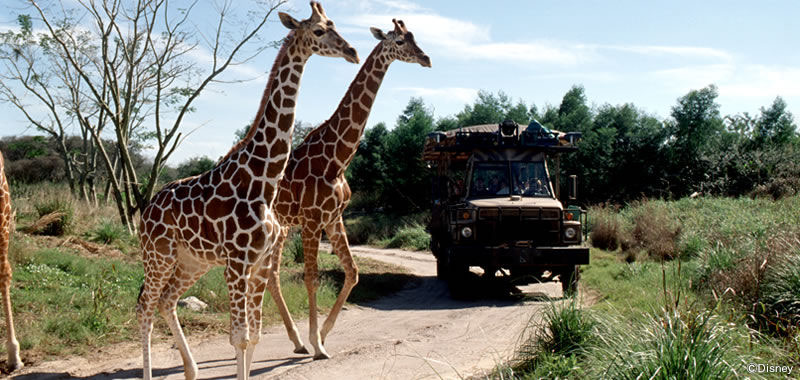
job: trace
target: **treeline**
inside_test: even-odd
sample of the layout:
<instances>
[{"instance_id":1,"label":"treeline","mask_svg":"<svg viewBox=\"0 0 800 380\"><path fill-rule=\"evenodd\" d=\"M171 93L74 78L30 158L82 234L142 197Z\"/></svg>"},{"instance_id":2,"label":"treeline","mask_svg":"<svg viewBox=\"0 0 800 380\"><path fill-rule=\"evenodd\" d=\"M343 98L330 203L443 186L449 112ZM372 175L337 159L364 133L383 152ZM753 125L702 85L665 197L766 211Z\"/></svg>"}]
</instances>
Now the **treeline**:
<instances>
[{"instance_id":1,"label":"treeline","mask_svg":"<svg viewBox=\"0 0 800 380\"><path fill-rule=\"evenodd\" d=\"M64 140L64 147L60 147L60 140L50 136L7 136L0 139L0 148L6 160L5 172L10 182L28 184L44 182L68 183L75 193L85 195L89 201L90 183L102 187L100 199L105 201L109 200L109 180L104 162L97 159L94 166L89 166L87 160L78 158L85 156L84 151L85 140L78 136L67 136ZM164 184L174 180L199 174L212 168L217 162L205 156L198 156L187 160L175 166L163 165L159 175L159 183ZM141 146L135 146L130 152L137 173L146 180L152 160L147 158ZM87 163L84 170L76 171L78 175L69 176L67 168L69 164L75 167L75 162ZM113 149L114 141L104 141L114 163L118 162L117 152Z\"/></svg>"},{"instance_id":2,"label":"treeline","mask_svg":"<svg viewBox=\"0 0 800 380\"><path fill-rule=\"evenodd\" d=\"M354 196L352 208L380 208L403 214L426 209L430 197L429 172L420 158L426 135L434 130L443 131L476 124L498 123L507 118L526 125L534 118L550 128L562 131L578 131L584 134L578 152L561 156L561 174L578 174L579 196L582 203L589 204L608 202L621 203L644 198L678 199L695 193L726 196L764 195L777 198L797 193L800 188L800 139L793 117L784 100L778 97L756 115L745 113L723 116L720 112L717 87L712 85L680 97L672 108L668 119L662 120L639 109L634 104L590 106L583 86L572 86L558 105L528 106L522 101L514 102L502 92L495 94L481 91L473 104L467 105L457 114L436 119L431 109L420 99L412 98L392 129L381 123L367 130L347 175Z\"/></svg>"}]
</instances>

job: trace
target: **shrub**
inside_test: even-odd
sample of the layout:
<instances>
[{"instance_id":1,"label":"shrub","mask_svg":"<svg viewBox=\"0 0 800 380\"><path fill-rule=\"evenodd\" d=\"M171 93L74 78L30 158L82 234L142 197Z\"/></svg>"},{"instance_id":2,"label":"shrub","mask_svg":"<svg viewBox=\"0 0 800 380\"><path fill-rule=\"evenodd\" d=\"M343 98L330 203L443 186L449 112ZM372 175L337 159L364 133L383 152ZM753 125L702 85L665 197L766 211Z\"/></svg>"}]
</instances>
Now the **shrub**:
<instances>
[{"instance_id":1,"label":"shrub","mask_svg":"<svg viewBox=\"0 0 800 380\"><path fill-rule=\"evenodd\" d=\"M298 229L292 229L287 237L283 250L283 257L284 263L302 263L304 259L303 252L303 245L302 236Z\"/></svg>"},{"instance_id":2,"label":"shrub","mask_svg":"<svg viewBox=\"0 0 800 380\"><path fill-rule=\"evenodd\" d=\"M678 252L677 245L681 230L677 220L672 217L664 205L652 202L648 202L639 207L636 211L633 217L633 222L632 237L635 245L647 251L652 258L668 260L674 258Z\"/></svg>"},{"instance_id":3,"label":"shrub","mask_svg":"<svg viewBox=\"0 0 800 380\"><path fill-rule=\"evenodd\" d=\"M60 218L50 223L38 232L43 235L56 236L62 236L71 230L74 212L74 207L70 199L56 198L51 200L35 203L34 207L40 218L46 215L58 212L63 214Z\"/></svg>"},{"instance_id":4,"label":"shrub","mask_svg":"<svg viewBox=\"0 0 800 380\"><path fill-rule=\"evenodd\" d=\"M561 306L554 303L545 308L541 322L531 322L525 332L526 339L521 346L514 361L514 368L518 371L530 372L548 377L563 376L562 370L575 368L575 360L564 360L569 358L579 356L583 354L587 346L591 344L595 331L596 321L580 309L577 299L573 298ZM553 356L561 358L554 360Z\"/></svg>"},{"instance_id":5,"label":"shrub","mask_svg":"<svg viewBox=\"0 0 800 380\"><path fill-rule=\"evenodd\" d=\"M800 254L780 256L766 271L761 289L760 305L756 307L755 316L766 329L782 335L788 335L796 332L797 326L800 326Z\"/></svg>"},{"instance_id":6,"label":"shrub","mask_svg":"<svg viewBox=\"0 0 800 380\"><path fill-rule=\"evenodd\" d=\"M617 249L620 243L620 225L617 214L613 211L605 208L593 208L590 212L592 220L590 239L592 246L604 250L613 251Z\"/></svg>"},{"instance_id":7,"label":"shrub","mask_svg":"<svg viewBox=\"0 0 800 380\"><path fill-rule=\"evenodd\" d=\"M123 240L128 234L127 230L120 224L106 219L101 221L99 225L89 232L90 240L96 242L106 244L110 244L117 241Z\"/></svg>"},{"instance_id":8,"label":"shrub","mask_svg":"<svg viewBox=\"0 0 800 380\"><path fill-rule=\"evenodd\" d=\"M388 242L386 246L389 248L397 248L410 249L418 251L424 250L428 248L430 243L430 236L423 226L414 223L413 225L402 227Z\"/></svg>"}]
</instances>

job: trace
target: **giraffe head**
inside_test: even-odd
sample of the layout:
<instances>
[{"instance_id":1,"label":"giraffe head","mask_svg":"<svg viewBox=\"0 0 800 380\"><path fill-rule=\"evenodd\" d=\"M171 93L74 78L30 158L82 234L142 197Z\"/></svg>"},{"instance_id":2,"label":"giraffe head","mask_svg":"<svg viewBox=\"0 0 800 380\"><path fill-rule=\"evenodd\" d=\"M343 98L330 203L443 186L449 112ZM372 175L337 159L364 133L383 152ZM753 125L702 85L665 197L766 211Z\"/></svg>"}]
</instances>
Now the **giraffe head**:
<instances>
[{"instance_id":1,"label":"giraffe head","mask_svg":"<svg viewBox=\"0 0 800 380\"><path fill-rule=\"evenodd\" d=\"M284 26L295 31L295 35L303 49L307 49L309 55L314 54L331 57L342 57L349 62L354 63L359 63L359 58L357 52L347 41L342 38L336 30L333 21L326 17L323 7L317 2L313 1L310 3L312 10L312 14L310 18L305 20L299 21L284 12L279 12L280 19Z\"/></svg>"},{"instance_id":2,"label":"giraffe head","mask_svg":"<svg viewBox=\"0 0 800 380\"><path fill-rule=\"evenodd\" d=\"M424 67L431 67L431 60L416 44L413 34L407 30L402 20L392 19L395 27L393 31L386 33L375 27L369 28L376 39L381 40L385 50L389 58L411 63L417 63Z\"/></svg>"}]
</instances>

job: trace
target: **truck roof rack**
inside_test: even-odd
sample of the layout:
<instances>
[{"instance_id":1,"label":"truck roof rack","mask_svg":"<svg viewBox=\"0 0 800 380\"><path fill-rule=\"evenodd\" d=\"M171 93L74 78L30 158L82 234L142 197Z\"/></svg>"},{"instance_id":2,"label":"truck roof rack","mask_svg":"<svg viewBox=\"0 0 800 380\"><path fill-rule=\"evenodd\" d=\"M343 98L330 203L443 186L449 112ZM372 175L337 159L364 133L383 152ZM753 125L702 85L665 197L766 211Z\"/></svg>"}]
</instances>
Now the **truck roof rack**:
<instances>
[{"instance_id":1,"label":"truck roof rack","mask_svg":"<svg viewBox=\"0 0 800 380\"><path fill-rule=\"evenodd\" d=\"M583 135L579 132L562 132L548 129L535 120L531 121L527 126L522 126L510 120L497 124L487 124L465 127L443 132L433 132L427 136L423 152L423 159L427 161L436 161L446 158L453 160L467 160L472 151L482 149L523 148L550 153L558 153L571 152L577 150L577 143Z\"/></svg>"}]
</instances>

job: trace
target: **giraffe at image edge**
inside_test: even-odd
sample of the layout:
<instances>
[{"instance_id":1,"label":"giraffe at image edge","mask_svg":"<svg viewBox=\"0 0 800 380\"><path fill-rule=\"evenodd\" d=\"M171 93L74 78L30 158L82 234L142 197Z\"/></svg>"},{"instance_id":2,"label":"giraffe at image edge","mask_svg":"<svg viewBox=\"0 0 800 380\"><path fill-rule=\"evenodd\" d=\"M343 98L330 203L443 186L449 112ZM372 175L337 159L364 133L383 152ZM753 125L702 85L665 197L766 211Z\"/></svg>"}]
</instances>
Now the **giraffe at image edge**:
<instances>
[{"instance_id":1,"label":"giraffe at image edge","mask_svg":"<svg viewBox=\"0 0 800 380\"><path fill-rule=\"evenodd\" d=\"M284 176L279 185L275 211L281 226L279 246L272 258L272 274L268 282L268 288L279 309L289 336L295 346L295 353L307 352L302 342L280 291L279 271L281 250L286 240L290 226L301 226L304 261L304 279L309 299L309 339L314 350L314 359L321 359L330 357L323 346L326 335L330 332L345 301L358 280L358 270L350 252L342 215L352 195L344 173L354 156L379 88L390 64L396 60L419 64L424 67L431 67L431 60L417 45L412 33L408 31L402 21L393 20L394 30L386 34L377 28L371 28L372 34L380 41L365 61L337 108L329 119L310 132L299 146L293 150ZM344 284L321 329L318 325L316 298L319 275L317 261L318 249L323 230L331 241L333 251L339 258L345 274Z\"/></svg>"},{"instance_id":2,"label":"giraffe at image edge","mask_svg":"<svg viewBox=\"0 0 800 380\"><path fill-rule=\"evenodd\" d=\"M151 341L155 310L159 311L169 326L183 360L185 377L192 380L197 377L198 367L191 354L177 317L176 306L179 297L213 266L223 266L230 299L230 342L236 351L237 379L246 379L249 375L253 352L261 334L261 307L271 262L270 258L278 247L279 225L272 209L277 187L288 161L294 124L295 106L304 66L313 54L331 57L342 57L350 63L359 63L357 52L339 34L319 3L311 2L312 16L300 22L285 13L279 13L282 24L291 29L275 59L257 115L246 136L211 170L203 174L169 183L157 193L141 214L140 233L145 278L137 305L137 315L141 329L143 352L143 378L152 378Z\"/></svg>"},{"instance_id":3,"label":"giraffe at image edge","mask_svg":"<svg viewBox=\"0 0 800 380\"><path fill-rule=\"evenodd\" d=\"M6 327L7 365L8 370L12 372L23 367L24 365L20 357L20 349L16 336L12 313L12 308L10 294L12 275L12 269L9 262L9 243L14 221L14 216L12 210L10 192L8 183L5 173L4 157L0 151L0 286L2 290L3 305L5 318Z\"/></svg>"}]
</instances>

